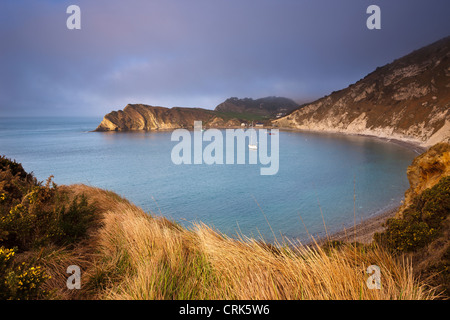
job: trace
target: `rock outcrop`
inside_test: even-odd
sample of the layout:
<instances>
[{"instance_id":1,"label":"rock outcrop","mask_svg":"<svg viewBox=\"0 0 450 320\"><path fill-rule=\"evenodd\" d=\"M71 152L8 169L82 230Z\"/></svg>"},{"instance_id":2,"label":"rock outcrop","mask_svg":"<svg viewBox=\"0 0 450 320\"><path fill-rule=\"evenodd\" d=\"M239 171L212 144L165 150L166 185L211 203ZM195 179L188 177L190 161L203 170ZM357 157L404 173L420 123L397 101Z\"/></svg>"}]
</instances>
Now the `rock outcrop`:
<instances>
[{"instance_id":1,"label":"rock outcrop","mask_svg":"<svg viewBox=\"0 0 450 320\"><path fill-rule=\"evenodd\" d=\"M202 121L204 126L211 127L222 127L239 126L241 122L236 119L228 119L216 115L215 111L197 108L178 108L180 107L170 108L158 107L140 104L129 104L123 110L113 111L104 116L102 121L95 131L130 131L143 130L147 131L152 130L167 130L181 128L193 128L194 121Z\"/></svg>"},{"instance_id":2,"label":"rock outcrop","mask_svg":"<svg viewBox=\"0 0 450 320\"><path fill-rule=\"evenodd\" d=\"M411 165L407 168L407 176L409 181L410 187L405 193L405 198L404 203L397 213L397 217L401 217L404 210L412 204L414 199L421 194L425 190L431 188L437 184L442 177L450 176L450 143L440 143L433 146L426 152L415 158Z\"/></svg>"},{"instance_id":3,"label":"rock outcrop","mask_svg":"<svg viewBox=\"0 0 450 320\"><path fill-rule=\"evenodd\" d=\"M273 125L282 128L293 128L305 130L369 135L402 140L428 147L439 142L450 140L450 36L430 45L415 51L385 66L378 68L363 79L342 90L335 92L316 101L301 107L284 117L273 121Z\"/></svg>"}]
</instances>

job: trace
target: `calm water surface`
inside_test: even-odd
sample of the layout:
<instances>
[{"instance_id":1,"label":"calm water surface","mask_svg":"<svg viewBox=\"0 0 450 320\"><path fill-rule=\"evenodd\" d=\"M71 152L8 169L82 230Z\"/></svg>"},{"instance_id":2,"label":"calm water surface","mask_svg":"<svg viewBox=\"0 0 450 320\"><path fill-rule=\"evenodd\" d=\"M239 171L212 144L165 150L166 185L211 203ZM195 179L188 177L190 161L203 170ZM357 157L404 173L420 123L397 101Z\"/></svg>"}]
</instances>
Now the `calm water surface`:
<instances>
[{"instance_id":1,"label":"calm water surface","mask_svg":"<svg viewBox=\"0 0 450 320\"><path fill-rule=\"evenodd\" d=\"M279 132L279 172L272 176L260 176L260 165L174 165L171 160L171 150L178 142L171 142L171 132L101 133L91 131L101 122L100 118L1 118L0 123L0 153L21 162L27 171L32 171L39 180L45 180L52 174L57 184L82 183L115 191L140 206L146 211L162 214L187 226L193 221L202 221L231 236L237 232L271 241L273 236L267 220L277 237L281 235L297 239L305 239L307 234L301 218L311 234L323 235L324 229L321 210L329 233L353 224L354 203L358 220L365 219L381 211L399 204L408 185L405 170L417 154L403 147L372 138L337 135L291 132Z\"/></svg>"}]
</instances>

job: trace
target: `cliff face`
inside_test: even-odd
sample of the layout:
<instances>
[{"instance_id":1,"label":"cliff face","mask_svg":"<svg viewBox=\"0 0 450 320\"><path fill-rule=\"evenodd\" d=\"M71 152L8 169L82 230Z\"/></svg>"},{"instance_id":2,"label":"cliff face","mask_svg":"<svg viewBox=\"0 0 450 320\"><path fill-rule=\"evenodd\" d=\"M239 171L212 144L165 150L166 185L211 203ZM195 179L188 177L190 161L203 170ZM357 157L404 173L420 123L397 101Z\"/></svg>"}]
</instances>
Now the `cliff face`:
<instances>
[{"instance_id":1,"label":"cliff face","mask_svg":"<svg viewBox=\"0 0 450 320\"><path fill-rule=\"evenodd\" d=\"M425 190L431 188L437 184L442 177L450 176L450 143L439 143L430 148L428 151L415 158L412 164L407 168L407 176L411 187L405 192L405 200L403 205L398 212L396 216L402 216L403 211L413 203L413 200Z\"/></svg>"},{"instance_id":2,"label":"cliff face","mask_svg":"<svg viewBox=\"0 0 450 320\"><path fill-rule=\"evenodd\" d=\"M304 106L284 117L273 121L274 126L316 131L336 132L371 135L413 142L427 147L439 142L450 140L450 36L426 47L415 51L410 54L374 71L363 79L342 90L333 93L314 102Z\"/></svg>"},{"instance_id":3,"label":"cliff face","mask_svg":"<svg viewBox=\"0 0 450 320\"><path fill-rule=\"evenodd\" d=\"M129 104L123 110L113 111L104 116L103 120L95 131L123 131L146 130L158 130L184 128L192 128L195 121L202 121L204 126L215 127L237 126L241 123L235 119L226 119L216 116L212 110L208 110L196 108L171 108L157 107L140 104Z\"/></svg>"}]
</instances>

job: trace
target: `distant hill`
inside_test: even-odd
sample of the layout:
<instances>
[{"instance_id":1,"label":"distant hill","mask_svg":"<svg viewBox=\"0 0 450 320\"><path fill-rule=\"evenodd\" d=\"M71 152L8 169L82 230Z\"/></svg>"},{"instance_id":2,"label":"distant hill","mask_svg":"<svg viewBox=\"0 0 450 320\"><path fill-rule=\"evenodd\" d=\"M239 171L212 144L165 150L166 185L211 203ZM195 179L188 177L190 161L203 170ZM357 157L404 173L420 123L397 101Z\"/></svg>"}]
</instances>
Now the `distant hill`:
<instances>
[{"instance_id":1,"label":"distant hill","mask_svg":"<svg viewBox=\"0 0 450 320\"><path fill-rule=\"evenodd\" d=\"M439 142L450 140L450 36L413 52L382 67L378 68L363 79L342 90L335 92L316 101L305 105L285 117L272 121L273 125L283 128L293 128L306 130L370 135L413 142L426 147Z\"/></svg>"},{"instance_id":2,"label":"distant hill","mask_svg":"<svg viewBox=\"0 0 450 320\"><path fill-rule=\"evenodd\" d=\"M243 114L247 113L265 116L269 118L274 118L283 116L287 114L291 111L298 108L299 104L292 100L287 98L270 96L270 97L261 98L256 100L249 98L245 98L241 99L234 97L228 99L216 107L214 111L224 112L243 113Z\"/></svg>"}]
</instances>

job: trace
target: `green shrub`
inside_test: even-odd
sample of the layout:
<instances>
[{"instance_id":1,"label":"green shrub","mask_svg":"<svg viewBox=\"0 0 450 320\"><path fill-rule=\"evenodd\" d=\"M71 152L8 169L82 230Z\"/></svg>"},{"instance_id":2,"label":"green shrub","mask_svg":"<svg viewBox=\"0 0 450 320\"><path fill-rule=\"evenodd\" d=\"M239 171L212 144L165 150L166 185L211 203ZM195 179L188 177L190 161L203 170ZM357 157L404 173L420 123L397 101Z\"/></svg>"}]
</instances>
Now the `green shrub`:
<instances>
[{"instance_id":1,"label":"green shrub","mask_svg":"<svg viewBox=\"0 0 450 320\"><path fill-rule=\"evenodd\" d=\"M422 220L428 224L432 228L438 229L440 227L441 223L448 215L450 211L450 177L446 177L441 179L441 180L435 187L425 190L419 198L418 198L416 206L418 211L421 212L421 216Z\"/></svg>"},{"instance_id":2,"label":"green shrub","mask_svg":"<svg viewBox=\"0 0 450 320\"><path fill-rule=\"evenodd\" d=\"M423 193L414 199L413 204L404 211L403 218L393 218L386 221L386 230L382 233L375 234L375 241L395 251L406 252L414 251L425 246L438 236L441 230L442 222L449 216L450 210L450 177L444 177L433 187L424 191Z\"/></svg>"},{"instance_id":3,"label":"green shrub","mask_svg":"<svg viewBox=\"0 0 450 320\"><path fill-rule=\"evenodd\" d=\"M58 215L57 228L57 232L54 238L54 242L58 244L69 244L87 236L87 232L89 228L94 222L94 214L95 208L89 204L85 195L84 194L79 197L75 197L67 210L66 210L64 205L60 210Z\"/></svg>"},{"instance_id":4,"label":"green shrub","mask_svg":"<svg viewBox=\"0 0 450 320\"><path fill-rule=\"evenodd\" d=\"M13 176L17 176L22 179L25 179L33 175L29 174L24 170L22 165L14 160L9 159L4 156L0 156L0 171L5 171L10 170Z\"/></svg>"},{"instance_id":5,"label":"green shrub","mask_svg":"<svg viewBox=\"0 0 450 320\"><path fill-rule=\"evenodd\" d=\"M32 174L26 173L21 164L10 160L3 156L0 156L0 214L9 211L10 207L18 204L26 193L34 186L39 184Z\"/></svg>"},{"instance_id":6,"label":"green shrub","mask_svg":"<svg viewBox=\"0 0 450 320\"><path fill-rule=\"evenodd\" d=\"M94 221L94 214L95 208L89 204L85 195L77 196L71 201L69 206L66 206L67 196L64 192L60 192L56 186L38 186L33 188L32 192L25 196L22 202L10 208L9 212L0 216L0 228L3 232L0 239L0 243L12 247L16 246L21 250L27 250L44 246L52 243L58 245L64 245L73 243L87 235L87 231Z\"/></svg>"},{"instance_id":7,"label":"green shrub","mask_svg":"<svg viewBox=\"0 0 450 320\"><path fill-rule=\"evenodd\" d=\"M88 203L86 196L75 196L71 201L68 192L59 188L52 180L53 176L49 177L45 184L38 183L25 172L20 164L1 157L0 163L0 245L10 248L17 247L20 252L41 247L52 243L58 245L68 245L87 236L87 231L94 221L94 207Z\"/></svg>"}]
</instances>

